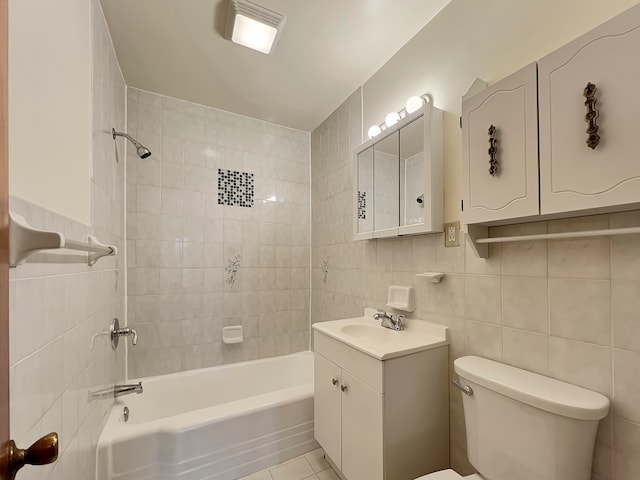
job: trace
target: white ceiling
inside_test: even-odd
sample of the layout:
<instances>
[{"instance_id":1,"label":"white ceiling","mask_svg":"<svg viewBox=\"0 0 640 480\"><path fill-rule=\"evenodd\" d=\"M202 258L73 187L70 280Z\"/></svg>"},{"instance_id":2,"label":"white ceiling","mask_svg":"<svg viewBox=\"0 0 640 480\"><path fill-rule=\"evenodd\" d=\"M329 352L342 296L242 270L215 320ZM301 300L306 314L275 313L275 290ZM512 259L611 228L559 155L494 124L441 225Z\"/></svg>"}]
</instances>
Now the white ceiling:
<instances>
[{"instance_id":1,"label":"white ceiling","mask_svg":"<svg viewBox=\"0 0 640 480\"><path fill-rule=\"evenodd\" d=\"M359 86L368 79L451 0L255 0L259 4L288 17L275 54L268 56L231 43L223 38L229 0L101 0L127 85L308 131L316 127Z\"/></svg>"}]
</instances>

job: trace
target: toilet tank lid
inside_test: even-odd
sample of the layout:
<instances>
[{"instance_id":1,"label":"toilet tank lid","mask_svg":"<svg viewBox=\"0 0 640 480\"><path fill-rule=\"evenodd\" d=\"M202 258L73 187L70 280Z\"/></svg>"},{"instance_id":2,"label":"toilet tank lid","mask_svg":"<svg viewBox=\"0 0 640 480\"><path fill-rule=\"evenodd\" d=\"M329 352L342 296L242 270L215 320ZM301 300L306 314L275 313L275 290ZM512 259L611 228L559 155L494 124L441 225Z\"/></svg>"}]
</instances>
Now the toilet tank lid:
<instances>
[{"instance_id":1,"label":"toilet tank lid","mask_svg":"<svg viewBox=\"0 0 640 480\"><path fill-rule=\"evenodd\" d=\"M607 415L609 408L609 399L601 394L558 380L480 357L472 356L460 357L454 361L455 372L463 378L495 392L551 413L571 418L585 420L600 420Z\"/></svg>"}]
</instances>

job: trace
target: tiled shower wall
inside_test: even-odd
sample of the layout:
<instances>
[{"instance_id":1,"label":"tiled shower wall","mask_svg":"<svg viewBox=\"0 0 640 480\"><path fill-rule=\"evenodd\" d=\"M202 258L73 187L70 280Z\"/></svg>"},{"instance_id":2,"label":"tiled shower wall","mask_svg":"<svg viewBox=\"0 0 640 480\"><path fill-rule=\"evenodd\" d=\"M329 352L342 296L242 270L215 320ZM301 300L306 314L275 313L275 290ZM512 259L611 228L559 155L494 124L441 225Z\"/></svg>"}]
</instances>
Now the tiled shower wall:
<instances>
[{"instance_id":1,"label":"tiled shower wall","mask_svg":"<svg viewBox=\"0 0 640 480\"><path fill-rule=\"evenodd\" d=\"M88 267L86 253L67 253L61 254L38 254L30 257L25 264L10 271L10 371L11 433L18 446L25 448L44 434L55 431L59 434L59 460L50 466L25 467L18 476L23 480L45 479L85 480L95 477L95 449L107 414L114 399L88 400L88 392L109 386L125 378L124 349L112 350L107 336L101 334L115 316L124 319L124 264L121 252L118 264L113 257L103 258L93 267ZM10 198L10 210L23 216L35 228L60 231L69 239L86 240L88 234L93 234L104 243L116 245L120 252L124 251L124 142L119 140L116 154L110 128L125 129L125 87L98 0L92 3L93 33L93 146L92 225L85 225L16 198Z\"/></svg>"},{"instance_id":2,"label":"tiled shower wall","mask_svg":"<svg viewBox=\"0 0 640 480\"><path fill-rule=\"evenodd\" d=\"M414 317L447 325L451 331L451 359L466 355L479 355L550 376L603 393L614 401L611 413L600 425L593 465L593 480L637 480L640 476L640 307L640 236L547 241L492 245L489 260L477 259L461 239L463 247L444 248L442 234L356 242L352 241L352 209L351 152L361 142L360 95L357 91L312 133L312 322L323 321L360 315L364 306L384 307L389 284L411 285L415 288L417 309ZM586 230L640 225L640 212L624 213L526 224L491 229L490 235L509 235L582 229ZM451 459L453 468L462 473L473 471L466 459L463 411L459 391L451 390ZM437 271L447 273L439 285L414 275L423 271ZM330 266L325 281L321 267L326 260Z\"/></svg>"},{"instance_id":3,"label":"tiled shower wall","mask_svg":"<svg viewBox=\"0 0 640 480\"><path fill-rule=\"evenodd\" d=\"M139 344L129 350L129 377L153 375L290 353L308 349L309 335L310 238L309 183L309 134L234 114L129 88L128 103L128 132L150 148L154 155L144 161L129 153L127 166L128 318L139 334ZM243 325L244 341L240 344L222 344L222 327L228 325Z\"/></svg>"}]
</instances>

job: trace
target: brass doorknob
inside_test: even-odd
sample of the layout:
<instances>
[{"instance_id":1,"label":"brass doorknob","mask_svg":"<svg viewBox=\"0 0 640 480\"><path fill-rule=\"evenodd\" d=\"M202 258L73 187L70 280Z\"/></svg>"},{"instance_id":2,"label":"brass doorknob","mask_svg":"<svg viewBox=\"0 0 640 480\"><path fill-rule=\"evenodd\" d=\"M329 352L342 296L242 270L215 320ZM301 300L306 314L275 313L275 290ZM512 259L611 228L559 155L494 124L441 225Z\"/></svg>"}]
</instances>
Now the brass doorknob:
<instances>
[{"instance_id":1,"label":"brass doorknob","mask_svg":"<svg viewBox=\"0 0 640 480\"><path fill-rule=\"evenodd\" d=\"M15 478L17 472L26 464L33 465L43 465L52 463L58 458L58 436L55 432L44 436L38 440L25 450L17 448L13 440L9 442L7 463L8 462L9 479L12 480Z\"/></svg>"}]
</instances>

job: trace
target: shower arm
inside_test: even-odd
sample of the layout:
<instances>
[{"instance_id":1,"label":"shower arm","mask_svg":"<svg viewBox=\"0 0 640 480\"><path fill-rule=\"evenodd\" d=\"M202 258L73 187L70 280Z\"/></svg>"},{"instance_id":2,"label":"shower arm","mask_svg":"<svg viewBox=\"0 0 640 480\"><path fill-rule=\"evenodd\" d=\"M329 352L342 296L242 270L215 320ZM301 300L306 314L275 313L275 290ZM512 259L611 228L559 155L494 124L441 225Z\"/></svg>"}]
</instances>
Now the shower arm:
<instances>
[{"instance_id":1,"label":"shower arm","mask_svg":"<svg viewBox=\"0 0 640 480\"><path fill-rule=\"evenodd\" d=\"M117 136L125 137L127 139L137 148L141 147L143 145L137 141L132 137L128 134L123 132L117 132L113 127L112 129L112 135L114 139L115 140Z\"/></svg>"}]
</instances>

